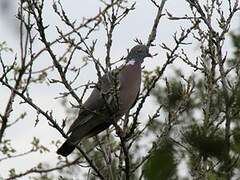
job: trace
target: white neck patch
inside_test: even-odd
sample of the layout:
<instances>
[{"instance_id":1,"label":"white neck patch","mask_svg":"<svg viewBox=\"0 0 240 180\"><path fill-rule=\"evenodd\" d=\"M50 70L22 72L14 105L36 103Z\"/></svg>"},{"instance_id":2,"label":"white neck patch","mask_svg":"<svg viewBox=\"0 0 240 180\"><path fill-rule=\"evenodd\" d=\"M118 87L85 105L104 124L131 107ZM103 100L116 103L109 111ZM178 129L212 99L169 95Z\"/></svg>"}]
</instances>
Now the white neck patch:
<instances>
[{"instance_id":1,"label":"white neck patch","mask_svg":"<svg viewBox=\"0 0 240 180\"><path fill-rule=\"evenodd\" d=\"M135 65L136 61L133 59L131 60L129 60L126 65Z\"/></svg>"}]
</instances>

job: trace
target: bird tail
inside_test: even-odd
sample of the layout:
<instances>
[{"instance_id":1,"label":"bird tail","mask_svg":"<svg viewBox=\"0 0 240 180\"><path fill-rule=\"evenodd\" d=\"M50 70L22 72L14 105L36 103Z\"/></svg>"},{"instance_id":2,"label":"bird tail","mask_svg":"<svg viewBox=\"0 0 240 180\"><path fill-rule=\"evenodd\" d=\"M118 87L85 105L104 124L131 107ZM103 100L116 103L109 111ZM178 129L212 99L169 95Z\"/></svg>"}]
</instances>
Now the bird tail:
<instances>
[{"instance_id":1,"label":"bird tail","mask_svg":"<svg viewBox=\"0 0 240 180\"><path fill-rule=\"evenodd\" d=\"M65 141L63 145L57 150L57 154L59 154L65 157L72 153L75 148L75 145L74 145L67 141Z\"/></svg>"}]
</instances>

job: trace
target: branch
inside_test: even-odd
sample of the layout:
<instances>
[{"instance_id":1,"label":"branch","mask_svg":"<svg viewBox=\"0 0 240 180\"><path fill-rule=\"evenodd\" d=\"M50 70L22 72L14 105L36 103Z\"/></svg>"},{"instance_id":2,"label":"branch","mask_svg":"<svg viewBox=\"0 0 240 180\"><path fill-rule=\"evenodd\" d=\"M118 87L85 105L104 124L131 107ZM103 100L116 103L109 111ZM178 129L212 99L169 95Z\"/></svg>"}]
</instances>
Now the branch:
<instances>
[{"instance_id":1,"label":"branch","mask_svg":"<svg viewBox=\"0 0 240 180\"><path fill-rule=\"evenodd\" d=\"M152 0L150 1L154 3L157 8L158 6L158 11L155 19L154 22L151 32L149 35L147 45L146 43L147 47L150 47L155 39L156 38L157 30L158 25L161 17L163 16L162 12L165 4L167 0L163 0L161 1L161 5L159 7L154 0Z\"/></svg>"},{"instance_id":2,"label":"branch","mask_svg":"<svg viewBox=\"0 0 240 180\"><path fill-rule=\"evenodd\" d=\"M100 10L99 9L99 13L93 17L89 18L84 22L79 25L79 26L67 33L51 42L49 42L49 45L50 47L55 44L61 40L62 40L63 37L66 37L72 34L77 31L78 31L84 27L86 27L92 22L97 21L97 23L101 21L102 19L101 20L101 15L105 14L108 10L109 9L120 1L122 0L116 0L115 2L107 5L102 11ZM46 46L45 48L41 49L37 54L36 52L36 55L32 57L33 61L37 59L41 54L47 50ZM26 67L30 66L29 62L27 65L26 63Z\"/></svg>"},{"instance_id":3,"label":"branch","mask_svg":"<svg viewBox=\"0 0 240 180\"><path fill-rule=\"evenodd\" d=\"M8 178L4 179L6 180L10 180L18 178L25 176L29 174L38 173L38 174L47 173L54 171L63 169L63 168L71 166L77 164L80 158L78 158L73 161L69 163L64 164L64 165L53 168L47 169L38 169L37 167L33 168L30 169L23 173L17 174Z\"/></svg>"},{"instance_id":4,"label":"branch","mask_svg":"<svg viewBox=\"0 0 240 180\"><path fill-rule=\"evenodd\" d=\"M183 42L188 36L191 32L199 23L200 22L196 22L193 26L186 30L187 31L182 32L180 38L178 39L175 38L176 43L175 47L171 50L169 48L168 49L164 43L162 47L167 50L171 52L169 53L167 53L167 60L160 70L158 72L157 76L153 78L153 79L150 85L141 99L140 103L138 105L137 109L134 114L132 127L131 125L129 132L126 134L127 138L129 138L133 135L138 123L137 122L139 114L147 98L150 94L152 90L165 71L169 64L173 63L173 62L177 57L175 54L178 49Z\"/></svg>"},{"instance_id":5,"label":"branch","mask_svg":"<svg viewBox=\"0 0 240 180\"><path fill-rule=\"evenodd\" d=\"M7 87L13 92L20 97L28 104L32 107L39 113L45 117L50 123L50 125L59 131L64 138L68 138L68 137L64 132L63 130L52 117L51 112L49 115L49 113L44 111L39 107L30 99L26 97L11 86L5 82L4 81L0 81L1 83ZM77 147L77 148L87 161L89 164L95 171L98 175L100 179L104 180L105 179L104 177L92 161L83 150L79 147Z\"/></svg>"}]
</instances>

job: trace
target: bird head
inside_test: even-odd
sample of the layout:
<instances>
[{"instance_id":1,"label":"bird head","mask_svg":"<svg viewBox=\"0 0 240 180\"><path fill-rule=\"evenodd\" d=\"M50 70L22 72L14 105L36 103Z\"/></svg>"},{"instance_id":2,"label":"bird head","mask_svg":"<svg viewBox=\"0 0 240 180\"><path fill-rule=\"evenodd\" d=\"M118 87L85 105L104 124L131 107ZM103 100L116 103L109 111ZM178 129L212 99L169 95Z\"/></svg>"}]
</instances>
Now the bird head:
<instances>
[{"instance_id":1,"label":"bird head","mask_svg":"<svg viewBox=\"0 0 240 180\"><path fill-rule=\"evenodd\" d=\"M127 62L133 60L137 62L138 62L142 63L145 57L152 57L152 56L149 52L149 48L145 45L137 45L133 47L130 51L127 57L126 56Z\"/></svg>"}]
</instances>

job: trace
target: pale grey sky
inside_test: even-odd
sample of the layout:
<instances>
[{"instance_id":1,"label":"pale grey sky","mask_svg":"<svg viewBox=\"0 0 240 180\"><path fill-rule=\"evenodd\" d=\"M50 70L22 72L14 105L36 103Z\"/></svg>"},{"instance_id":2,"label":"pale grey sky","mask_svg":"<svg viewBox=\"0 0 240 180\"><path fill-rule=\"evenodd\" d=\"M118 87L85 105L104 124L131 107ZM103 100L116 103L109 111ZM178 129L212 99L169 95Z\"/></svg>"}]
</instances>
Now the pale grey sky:
<instances>
[{"instance_id":1,"label":"pale grey sky","mask_svg":"<svg viewBox=\"0 0 240 180\"><path fill-rule=\"evenodd\" d=\"M34 127L35 113L28 105L20 106L16 102L13 107L18 110L10 115L13 120L18 112L27 111L28 115L24 122L20 123L6 131L6 137L12 139L16 149L22 151L30 149L29 143L33 136L39 137L42 143L49 147L51 152L43 156L35 153L27 158L20 158L12 160L8 160L0 163L0 176L6 177L10 168L17 167L18 172L23 171L30 168L40 160L50 162L55 162L57 157L56 151L55 147L51 145L49 140L55 138L63 140L59 133L48 125L46 120L42 117L37 127ZM136 8L121 24L114 33L112 53L112 59L118 59L127 53L127 48L131 48L135 44L133 40L138 38L146 42L147 38L152 26L157 10L149 0L139 0L136 4ZM37 104L45 110L53 110L53 116L60 121L65 117L64 110L58 101L53 99L63 89L56 85L50 87L41 84L31 88L32 98ZM9 47L13 48L17 55L19 51L18 31L15 18L16 10L16 6L7 14L0 13L0 42L6 41ZM102 4L97 0L81 1L69 0L67 1L62 1L64 9L72 20L76 19L80 22L83 17L90 17L98 13L99 8ZM190 25L184 21L170 21L164 16L159 25L157 37L155 44L159 45L164 42L169 45L173 45L174 41L172 37L174 33L182 27L187 27ZM45 1L45 23L50 25L47 36L50 40L54 40L58 36L56 32L55 26L60 26L64 31L68 31L53 12L52 7L52 1ZM174 15L178 16L183 16L190 11L184 0L168 0L165 8ZM146 70L152 69L163 62L165 55L158 45L149 51L154 53L158 51L159 55L153 59L145 62ZM105 32L101 30L96 33L94 38L98 39L98 43L96 50L97 57L104 58L105 52ZM83 83L92 80L96 79L94 68L88 66L80 75ZM0 112L3 112L9 93L9 90L0 85L0 101L4 106L0 106ZM36 68L49 63L49 57L44 55L39 58ZM237 30L239 26L239 19L235 16L231 30ZM143 116L154 111L153 106L149 106L146 111L141 114ZM197 53L197 44L194 44L189 51L193 54ZM56 53L62 54L62 51L56 47ZM36 50L43 46L39 44L35 48ZM230 46L229 40L225 48ZM83 55L79 54L79 61ZM148 102L149 105L153 102Z\"/></svg>"}]
</instances>

